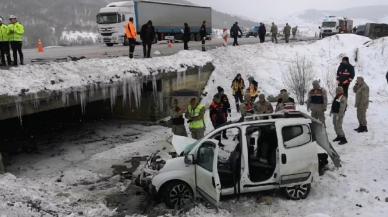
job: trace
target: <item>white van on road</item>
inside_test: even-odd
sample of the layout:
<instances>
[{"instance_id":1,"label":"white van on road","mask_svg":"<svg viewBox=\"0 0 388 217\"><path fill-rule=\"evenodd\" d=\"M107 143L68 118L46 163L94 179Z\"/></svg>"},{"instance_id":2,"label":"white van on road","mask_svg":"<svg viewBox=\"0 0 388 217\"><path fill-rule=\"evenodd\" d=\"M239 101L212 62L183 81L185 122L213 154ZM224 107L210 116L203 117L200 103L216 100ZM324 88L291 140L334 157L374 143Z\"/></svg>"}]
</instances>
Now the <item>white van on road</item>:
<instances>
[{"instance_id":1,"label":"white van on road","mask_svg":"<svg viewBox=\"0 0 388 217\"><path fill-rule=\"evenodd\" d=\"M318 173L318 154L323 148L331 158L336 166L340 167L340 158L329 142L325 128L322 123L300 112L288 112L287 113L253 116L247 118L242 122L228 124L211 132L199 141L184 137L174 136L172 142L178 156L158 153L151 156L138 178L137 183L147 188L147 190L160 197L169 208L181 208L192 202L196 197L202 197L217 207L221 196L282 188L288 197L295 200L306 198L310 192L311 184ZM227 131L227 139L221 136L223 131Z\"/></svg>"}]
</instances>

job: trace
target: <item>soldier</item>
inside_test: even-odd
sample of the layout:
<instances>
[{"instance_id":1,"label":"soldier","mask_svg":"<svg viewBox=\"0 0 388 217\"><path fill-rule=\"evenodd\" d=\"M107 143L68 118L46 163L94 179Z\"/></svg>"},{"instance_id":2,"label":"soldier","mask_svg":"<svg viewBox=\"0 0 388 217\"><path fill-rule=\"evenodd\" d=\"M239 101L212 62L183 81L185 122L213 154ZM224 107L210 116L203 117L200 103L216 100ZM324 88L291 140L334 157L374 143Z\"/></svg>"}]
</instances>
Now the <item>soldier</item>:
<instances>
[{"instance_id":1,"label":"soldier","mask_svg":"<svg viewBox=\"0 0 388 217\"><path fill-rule=\"evenodd\" d=\"M351 83L355 76L355 72L354 67L350 64L349 59L348 57L343 57L342 61L337 71L337 78L338 86L340 86L343 88L345 97L348 97L348 89Z\"/></svg>"},{"instance_id":2,"label":"soldier","mask_svg":"<svg viewBox=\"0 0 388 217\"><path fill-rule=\"evenodd\" d=\"M275 112L279 112L285 110L292 111L296 109L295 104L295 100L289 96L288 92L286 89L282 89L280 92L279 96L277 97L278 101L277 105L276 106Z\"/></svg>"},{"instance_id":3,"label":"soldier","mask_svg":"<svg viewBox=\"0 0 388 217\"><path fill-rule=\"evenodd\" d=\"M321 87L320 86L319 80L314 80L313 83L313 89L308 93L307 110L310 111L311 109L311 116L316 119L320 120L324 125L325 123L325 114L324 114L327 109L327 94L326 90Z\"/></svg>"},{"instance_id":4,"label":"soldier","mask_svg":"<svg viewBox=\"0 0 388 217\"><path fill-rule=\"evenodd\" d=\"M368 108L369 102L369 88L367 84L365 82L363 77L357 77L357 80L353 90L356 95L356 99L355 106L357 109L357 116L359 123L359 127L354 130L360 133L364 132L368 132L367 126L366 113Z\"/></svg>"},{"instance_id":5,"label":"soldier","mask_svg":"<svg viewBox=\"0 0 388 217\"><path fill-rule=\"evenodd\" d=\"M297 29L298 31L298 26L296 26L292 28L292 31L293 39L296 39Z\"/></svg>"},{"instance_id":6,"label":"soldier","mask_svg":"<svg viewBox=\"0 0 388 217\"><path fill-rule=\"evenodd\" d=\"M347 99L345 95L344 96L344 91L342 87L337 87L336 92L336 96L333 101L331 109L331 113L333 116L333 123L335 131L337 136L333 141L334 142L339 142L339 146L347 143L346 137L342 127L343 121L347 106Z\"/></svg>"},{"instance_id":7,"label":"soldier","mask_svg":"<svg viewBox=\"0 0 388 217\"><path fill-rule=\"evenodd\" d=\"M202 25L201 25L199 34L200 34L202 46L202 51L206 51L206 43L205 45L206 41L207 33L206 21L203 21Z\"/></svg>"},{"instance_id":8,"label":"soldier","mask_svg":"<svg viewBox=\"0 0 388 217\"><path fill-rule=\"evenodd\" d=\"M178 101L178 99L174 99L172 106L170 110L171 120L172 130L173 134L187 137L187 134L186 129L184 123L183 113L185 112L185 109L180 107Z\"/></svg>"},{"instance_id":9,"label":"soldier","mask_svg":"<svg viewBox=\"0 0 388 217\"><path fill-rule=\"evenodd\" d=\"M191 132L192 136L192 138L198 140L204 137L205 127L204 115L206 110L205 106L201 104L199 100L196 98L192 98L185 114L189 124L189 128Z\"/></svg>"},{"instance_id":10,"label":"soldier","mask_svg":"<svg viewBox=\"0 0 388 217\"><path fill-rule=\"evenodd\" d=\"M254 113L257 114L269 114L274 112L273 107L271 103L267 101L266 102L265 96L264 94L260 94L259 97L259 101L254 104Z\"/></svg>"},{"instance_id":11,"label":"soldier","mask_svg":"<svg viewBox=\"0 0 388 217\"><path fill-rule=\"evenodd\" d=\"M271 39L273 43L276 42L274 43L278 43L277 36L278 32L278 29L277 24L276 26L274 22L273 22L270 30L271 34Z\"/></svg>"},{"instance_id":12,"label":"soldier","mask_svg":"<svg viewBox=\"0 0 388 217\"><path fill-rule=\"evenodd\" d=\"M287 23L283 30L283 31L285 38L285 42L288 43L289 43L289 39L291 34L291 28L288 23Z\"/></svg>"}]
</instances>

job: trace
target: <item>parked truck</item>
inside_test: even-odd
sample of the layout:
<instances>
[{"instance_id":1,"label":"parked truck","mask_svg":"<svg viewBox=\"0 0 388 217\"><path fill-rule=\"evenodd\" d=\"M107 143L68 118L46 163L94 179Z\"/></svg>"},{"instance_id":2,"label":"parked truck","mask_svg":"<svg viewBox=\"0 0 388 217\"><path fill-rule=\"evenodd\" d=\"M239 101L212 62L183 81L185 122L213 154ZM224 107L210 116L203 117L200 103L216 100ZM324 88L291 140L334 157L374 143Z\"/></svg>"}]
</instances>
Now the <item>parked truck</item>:
<instances>
[{"instance_id":1,"label":"parked truck","mask_svg":"<svg viewBox=\"0 0 388 217\"><path fill-rule=\"evenodd\" d=\"M368 24L358 26L355 33L358 35L360 35L368 37L372 39L375 39L388 36L388 24L380 23L366 23Z\"/></svg>"},{"instance_id":2,"label":"parked truck","mask_svg":"<svg viewBox=\"0 0 388 217\"><path fill-rule=\"evenodd\" d=\"M337 34L346 33L351 33L353 29L353 20L343 17L329 16L324 18L322 22L322 26L318 27L320 28L320 37L322 38L333 35Z\"/></svg>"},{"instance_id":3,"label":"parked truck","mask_svg":"<svg viewBox=\"0 0 388 217\"><path fill-rule=\"evenodd\" d=\"M162 2L142 0L132 0L130 1L114 2L109 4L105 7L101 8L97 16L98 30L100 34L100 42L104 43L108 46L112 46L115 44L120 44L127 45L127 40L124 32L124 28L127 23L129 18L133 17L138 33L140 30L142 25L151 20L155 28L156 35L155 40L176 39L182 39L184 23L188 23L191 28L192 35L191 36L192 40L200 40L199 31L203 21L207 21L207 32L210 38L212 31L212 9L209 7L204 7L189 5L168 3Z\"/></svg>"}]
</instances>

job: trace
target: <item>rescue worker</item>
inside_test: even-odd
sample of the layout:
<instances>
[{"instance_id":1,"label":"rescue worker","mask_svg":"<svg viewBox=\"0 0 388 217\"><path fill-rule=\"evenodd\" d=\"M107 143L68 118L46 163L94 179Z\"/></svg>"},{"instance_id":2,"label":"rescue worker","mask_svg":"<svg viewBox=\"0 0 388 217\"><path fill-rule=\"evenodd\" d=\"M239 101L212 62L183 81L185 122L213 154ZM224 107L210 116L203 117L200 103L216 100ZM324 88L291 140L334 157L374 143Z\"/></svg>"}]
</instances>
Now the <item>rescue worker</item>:
<instances>
[{"instance_id":1,"label":"rescue worker","mask_svg":"<svg viewBox=\"0 0 388 217\"><path fill-rule=\"evenodd\" d=\"M288 92L286 89L282 89L280 92L279 96L277 97L278 101L278 102L276 106L275 112L279 112L285 110L295 110L295 100L289 96Z\"/></svg>"},{"instance_id":2,"label":"rescue worker","mask_svg":"<svg viewBox=\"0 0 388 217\"><path fill-rule=\"evenodd\" d=\"M231 112L231 108L229 100L227 96L224 92L224 89L222 87L218 86L217 89L218 93L216 95L220 96L221 102L225 111L224 112L229 114L229 116Z\"/></svg>"},{"instance_id":3,"label":"rescue worker","mask_svg":"<svg viewBox=\"0 0 388 217\"><path fill-rule=\"evenodd\" d=\"M240 107L241 113L241 117L242 119L247 116L255 114L254 113L254 105L251 99L249 94L246 94L244 98L244 103L241 104L241 109Z\"/></svg>"},{"instance_id":4,"label":"rescue worker","mask_svg":"<svg viewBox=\"0 0 388 217\"><path fill-rule=\"evenodd\" d=\"M131 60L134 56L135 47L137 42L136 41L137 35L137 31L135 26L133 17L130 17L128 22L125 28L125 33L128 40L129 46L129 57Z\"/></svg>"},{"instance_id":5,"label":"rescue worker","mask_svg":"<svg viewBox=\"0 0 388 217\"><path fill-rule=\"evenodd\" d=\"M257 114L269 114L274 112L273 107L271 103L267 101L266 102L265 95L260 93L258 102L254 103L254 113Z\"/></svg>"},{"instance_id":6,"label":"rescue worker","mask_svg":"<svg viewBox=\"0 0 388 217\"><path fill-rule=\"evenodd\" d=\"M293 39L296 39L296 35L298 30L298 26L296 26L292 28L292 31Z\"/></svg>"},{"instance_id":7,"label":"rescue worker","mask_svg":"<svg viewBox=\"0 0 388 217\"><path fill-rule=\"evenodd\" d=\"M327 109L327 93L325 89L320 86L320 84L319 80L314 80L312 84L314 88L310 90L308 94L307 109L309 111L311 111L311 116L316 119L320 120L324 125L325 123L325 112Z\"/></svg>"},{"instance_id":8,"label":"rescue worker","mask_svg":"<svg viewBox=\"0 0 388 217\"><path fill-rule=\"evenodd\" d=\"M291 28L287 22L286 25L283 30L283 33L285 37L285 42L288 43L289 43L289 39L291 34Z\"/></svg>"},{"instance_id":9,"label":"rescue worker","mask_svg":"<svg viewBox=\"0 0 388 217\"><path fill-rule=\"evenodd\" d=\"M258 89L258 83L251 75L248 79L249 83L249 86L247 90L247 94L249 94L252 101L253 102L255 102L256 99L259 95L260 91Z\"/></svg>"},{"instance_id":10,"label":"rescue worker","mask_svg":"<svg viewBox=\"0 0 388 217\"><path fill-rule=\"evenodd\" d=\"M333 116L333 123L335 131L337 136L333 141L334 142L339 142L339 146L347 143L347 138L346 140L345 134L342 127L343 121L345 114L347 106L347 99L345 95L344 96L344 91L342 87L337 87L336 90L336 96L333 101L331 109L331 113Z\"/></svg>"},{"instance_id":11,"label":"rescue worker","mask_svg":"<svg viewBox=\"0 0 388 217\"><path fill-rule=\"evenodd\" d=\"M347 99L348 95L348 89L350 84L354 78L355 76L355 72L354 67L350 64L349 59L348 57L343 57L342 61L337 71L337 82L339 87L340 85L343 89L344 93Z\"/></svg>"},{"instance_id":12,"label":"rescue worker","mask_svg":"<svg viewBox=\"0 0 388 217\"><path fill-rule=\"evenodd\" d=\"M185 112L185 108L182 108L179 106L178 99L174 99L173 103L170 110L171 122L172 130L173 134L187 137L187 134L184 122L183 113Z\"/></svg>"},{"instance_id":13,"label":"rescue worker","mask_svg":"<svg viewBox=\"0 0 388 217\"><path fill-rule=\"evenodd\" d=\"M233 91L233 95L235 99L237 112L241 111L240 110L239 104L244 102L243 99L243 91L245 88L244 80L242 78L240 72L234 79L232 82L232 83L231 87Z\"/></svg>"},{"instance_id":14,"label":"rescue worker","mask_svg":"<svg viewBox=\"0 0 388 217\"><path fill-rule=\"evenodd\" d=\"M7 25L3 23L3 20L0 16L0 58L1 62L0 66L6 66L6 62L9 65L13 64L12 63L10 54L9 35L9 29ZM6 61L7 59L7 62Z\"/></svg>"},{"instance_id":15,"label":"rescue worker","mask_svg":"<svg viewBox=\"0 0 388 217\"><path fill-rule=\"evenodd\" d=\"M357 116L359 123L359 127L354 130L360 133L364 132L368 132L367 125L366 114L369 104L369 86L365 83L364 78L360 76L361 77L357 77L356 83L353 89L353 90L356 95L355 107L357 108Z\"/></svg>"},{"instance_id":16,"label":"rescue worker","mask_svg":"<svg viewBox=\"0 0 388 217\"><path fill-rule=\"evenodd\" d=\"M277 37L278 33L278 29L277 24L276 26L274 22L273 21L270 31L271 35L271 39L273 43L276 42L274 43L278 43Z\"/></svg>"},{"instance_id":17,"label":"rescue worker","mask_svg":"<svg viewBox=\"0 0 388 217\"><path fill-rule=\"evenodd\" d=\"M233 42L233 46L237 46L239 45L238 42L239 32L242 36L242 32L239 26L238 27L238 22L235 22L231 28L230 30L231 38L232 36L234 40Z\"/></svg>"},{"instance_id":18,"label":"rescue worker","mask_svg":"<svg viewBox=\"0 0 388 217\"><path fill-rule=\"evenodd\" d=\"M206 51L206 46L205 42L206 44L207 30L206 25L206 21L203 21L202 25L201 25L199 33L201 38L202 46L202 51Z\"/></svg>"},{"instance_id":19,"label":"rescue worker","mask_svg":"<svg viewBox=\"0 0 388 217\"><path fill-rule=\"evenodd\" d=\"M265 41L266 32L266 28L264 24L262 23L260 23L259 28L259 35L260 43L264 43Z\"/></svg>"},{"instance_id":20,"label":"rescue worker","mask_svg":"<svg viewBox=\"0 0 388 217\"><path fill-rule=\"evenodd\" d=\"M221 100L221 96L217 94L213 97L213 100L209 108L209 111L210 119L214 128L216 129L220 127L226 123L228 114L223 105ZM226 131L223 131L223 138L226 138Z\"/></svg>"},{"instance_id":21,"label":"rescue worker","mask_svg":"<svg viewBox=\"0 0 388 217\"><path fill-rule=\"evenodd\" d=\"M184 29L183 38L184 46L184 50L189 50L188 44L191 38L191 30L188 24L189 23L184 23Z\"/></svg>"},{"instance_id":22,"label":"rescue worker","mask_svg":"<svg viewBox=\"0 0 388 217\"><path fill-rule=\"evenodd\" d=\"M206 110L205 106L201 104L197 98L192 98L185 114L189 124L189 128L191 132L192 138L198 140L204 137L205 127L204 115Z\"/></svg>"},{"instance_id":23,"label":"rescue worker","mask_svg":"<svg viewBox=\"0 0 388 217\"><path fill-rule=\"evenodd\" d=\"M143 48L143 52L144 58L151 58L151 51L152 43L154 42L155 38L155 29L153 25L151 20L150 19L147 23L142 26L141 30L140 35L142 42Z\"/></svg>"},{"instance_id":24,"label":"rescue worker","mask_svg":"<svg viewBox=\"0 0 388 217\"><path fill-rule=\"evenodd\" d=\"M19 22L17 20L16 16L12 15L10 15L10 24L8 25L9 33L9 40L13 53L13 65L16 66L18 65L17 55L19 54L20 61L20 64L23 65L24 63L24 59L22 49L22 44L24 36L24 26Z\"/></svg>"}]
</instances>

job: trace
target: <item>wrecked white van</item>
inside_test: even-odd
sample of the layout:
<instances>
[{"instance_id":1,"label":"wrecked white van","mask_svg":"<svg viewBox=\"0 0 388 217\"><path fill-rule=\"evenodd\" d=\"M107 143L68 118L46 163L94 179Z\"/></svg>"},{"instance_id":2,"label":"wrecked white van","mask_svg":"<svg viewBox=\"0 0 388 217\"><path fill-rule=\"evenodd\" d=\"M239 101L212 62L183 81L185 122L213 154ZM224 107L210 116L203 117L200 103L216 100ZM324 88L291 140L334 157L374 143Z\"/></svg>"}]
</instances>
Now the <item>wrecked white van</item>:
<instances>
[{"instance_id":1,"label":"wrecked white van","mask_svg":"<svg viewBox=\"0 0 388 217\"><path fill-rule=\"evenodd\" d=\"M335 166L340 167L340 158L329 142L325 127L318 121L300 112L288 112L288 113L252 116L247 118L242 122L228 124L211 132L199 141L184 137L174 136L172 142L177 155L157 153L151 156L142 170L137 182L159 197L170 208L181 208L192 202L196 197L202 197L217 207L221 196L246 193L281 188L290 199L297 200L307 198L314 178L318 172L318 153L323 149L331 157ZM222 136L222 131L226 131L226 137Z\"/></svg>"}]
</instances>

